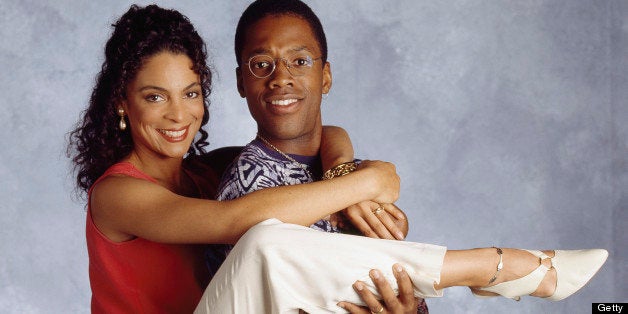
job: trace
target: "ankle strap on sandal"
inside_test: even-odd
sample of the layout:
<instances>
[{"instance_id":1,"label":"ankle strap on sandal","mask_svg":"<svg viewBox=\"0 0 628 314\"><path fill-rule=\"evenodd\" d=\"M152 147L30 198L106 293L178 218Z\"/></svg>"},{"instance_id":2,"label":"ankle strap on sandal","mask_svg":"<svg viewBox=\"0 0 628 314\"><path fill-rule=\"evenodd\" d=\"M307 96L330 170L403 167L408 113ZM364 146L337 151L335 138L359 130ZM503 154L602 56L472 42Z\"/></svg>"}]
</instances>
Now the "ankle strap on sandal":
<instances>
[{"instance_id":1,"label":"ankle strap on sandal","mask_svg":"<svg viewBox=\"0 0 628 314\"><path fill-rule=\"evenodd\" d=\"M498 275L503 268L503 253L502 249L497 247L492 247L495 248L497 251L498 256L499 254L499 263L498 263L496 272L493 277L489 280L488 284L490 285L491 284L496 280Z\"/></svg>"},{"instance_id":2,"label":"ankle strap on sandal","mask_svg":"<svg viewBox=\"0 0 628 314\"><path fill-rule=\"evenodd\" d=\"M539 258L539 265L544 267L548 269L548 270L553 268L554 267L554 263L553 258L556 256L552 257L551 257L547 255L543 252L538 250L524 250L535 256ZM550 267L543 265L542 261L546 259L549 259L550 263Z\"/></svg>"}]
</instances>

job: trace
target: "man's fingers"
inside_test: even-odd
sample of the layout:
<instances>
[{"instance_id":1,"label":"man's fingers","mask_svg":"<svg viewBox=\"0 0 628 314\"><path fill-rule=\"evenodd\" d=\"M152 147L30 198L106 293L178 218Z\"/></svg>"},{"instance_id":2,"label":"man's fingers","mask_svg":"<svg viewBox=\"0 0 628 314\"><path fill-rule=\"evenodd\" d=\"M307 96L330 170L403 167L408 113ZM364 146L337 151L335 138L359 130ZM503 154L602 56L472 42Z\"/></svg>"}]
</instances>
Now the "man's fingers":
<instances>
[{"instance_id":1,"label":"man's fingers","mask_svg":"<svg viewBox=\"0 0 628 314\"><path fill-rule=\"evenodd\" d=\"M413 287L411 280L404 268L398 263L393 265L393 273L397 281L399 292L399 297L402 303L406 304L413 302L415 299Z\"/></svg>"},{"instance_id":2,"label":"man's fingers","mask_svg":"<svg viewBox=\"0 0 628 314\"><path fill-rule=\"evenodd\" d=\"M381 272L382 271L376 270L371 270L369 274L383 300L385 304L387 309L395 309L400 306L399 301L396 294L393 290L388 282Z\"/></svg>"},{"instance_id":3,"label":"man's fingers","mask_svg":"<svg viewBox=\"0 0 628 314\"><path fill-rule=\"evenodd\" d=\"M355 291L359 294L361 298L365 303L368 308L371 312L381 313L384 308L382 304L368 288L367 288L365 283L361 281L357 281L353 286ZM382 279L384 282L386 281Z\"/></svg>"},{"instance_id":4,"label":"man's fingers","mask_svg":"<svg viewBox=\"0 0 628 314\"><path fill-rule=\"evenodd\" d=\"M337 305L349 312L349 313L354 314L370 314L370 311L365 308L349 302L339 302Z\"/></svg>"}]
</instances>

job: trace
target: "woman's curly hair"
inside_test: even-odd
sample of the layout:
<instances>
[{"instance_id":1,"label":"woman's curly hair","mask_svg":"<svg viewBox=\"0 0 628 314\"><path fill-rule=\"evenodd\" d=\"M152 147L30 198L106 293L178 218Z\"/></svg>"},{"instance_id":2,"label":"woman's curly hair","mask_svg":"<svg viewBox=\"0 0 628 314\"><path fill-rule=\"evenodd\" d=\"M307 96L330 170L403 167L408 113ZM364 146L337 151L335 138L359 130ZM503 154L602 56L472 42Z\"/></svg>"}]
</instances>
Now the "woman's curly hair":
<instances>
[{"instance_id":1,"label":"woman's curly hair","mask_svg":"<svg viewBox=\"0 0 628 314\"><path fill-rule=\"evenodd\" d=\"M72 158L77 176L76 182L78 191L87 192L97 179L112 165L129 155L133 148L133 143L129 130L121 131L118 127L120 119L117 113L117 106L126 96L126 87L134 78L145 61L153 55L165 51L187 55L193 63L193 69L200 77L205 109L201 125L205 125L209 118L208 109L212 75L206 60L207 56L205 44L187 17L175 10L164 9L154 5L143 7L133 5L113 26L114 30L105 47L105 58L100 72L97 76L95 84L89 103L75 129L69 133L68 157ZM201 128L200 133L188 150L188 155L195 155L204 152L204 147L208 145L208 133Z\"/></svg>"}]
</instances>

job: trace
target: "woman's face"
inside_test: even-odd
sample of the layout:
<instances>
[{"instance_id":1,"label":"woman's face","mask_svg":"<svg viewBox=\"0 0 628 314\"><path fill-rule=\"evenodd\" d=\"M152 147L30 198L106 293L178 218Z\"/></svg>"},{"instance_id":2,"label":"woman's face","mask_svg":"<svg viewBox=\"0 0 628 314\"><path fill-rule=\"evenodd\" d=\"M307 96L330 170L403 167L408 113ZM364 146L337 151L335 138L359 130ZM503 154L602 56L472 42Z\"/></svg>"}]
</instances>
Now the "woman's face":
<instances>
[{"instance_id":1,"label":"woman's face","mask_svg":"<svg viewBox=\"0 0 628 314\"><path fill-rule=\"evenodd\" d=\"M169 52L161 52L146 59L135 78L128 85L126 89L126 98L121 105L128 117L132 138L134 142L134 152L144 157L153 156L160 158L182 158L187 152L196 134L199 130L204 112L204 105L199 75L192 70L192 61L184 54L177 54Z\"/></svg>"}]
</instances>

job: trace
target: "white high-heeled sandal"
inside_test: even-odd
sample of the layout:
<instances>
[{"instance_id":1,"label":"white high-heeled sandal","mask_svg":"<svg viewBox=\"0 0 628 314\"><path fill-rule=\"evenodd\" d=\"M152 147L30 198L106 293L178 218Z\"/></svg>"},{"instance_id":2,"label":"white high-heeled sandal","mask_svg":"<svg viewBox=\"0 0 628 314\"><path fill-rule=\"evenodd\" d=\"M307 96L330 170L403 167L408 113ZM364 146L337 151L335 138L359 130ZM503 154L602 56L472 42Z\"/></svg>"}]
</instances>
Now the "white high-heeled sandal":
<instances>
[{"instance_id":1,"label":"white high-heeled sandal","mask_svg":"<svg viewBox=\"0 0 628 314\"><path fill-rule=\"evenodd\" d=\"M573 294L585 285L597 272L605 262L608 256L608 252L603 249L591 249L587 250L554 250L555 254L554 257L550 257L538 250L525 250L541 259L539 260L550 259L552 267L548 267L542 264L526 276L513 280L486 287L476 288L478 290L491 292L509 298L519 301L521 296L528 295L534 292L538 287L548 271L553 267L556 271L557 282L554 294L545 298L554 301L561 300ZM497 249L500 256L500 261L497 272L489 284L494 281L503 266L501 256L501 249ZM485 295L479 295L473 292L476 297L492 297Z\"/></svg>"}]
</instances>

